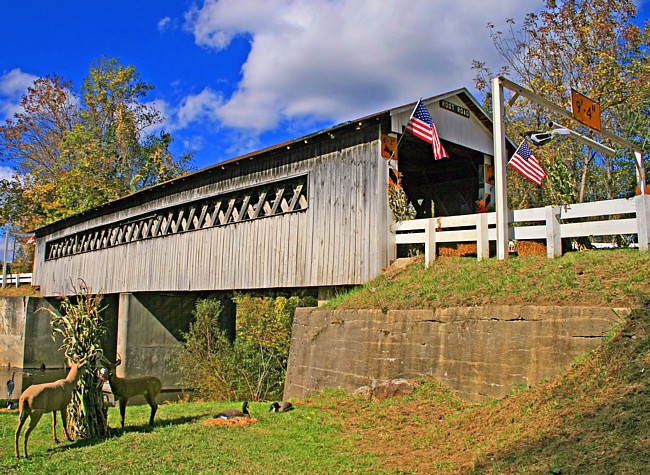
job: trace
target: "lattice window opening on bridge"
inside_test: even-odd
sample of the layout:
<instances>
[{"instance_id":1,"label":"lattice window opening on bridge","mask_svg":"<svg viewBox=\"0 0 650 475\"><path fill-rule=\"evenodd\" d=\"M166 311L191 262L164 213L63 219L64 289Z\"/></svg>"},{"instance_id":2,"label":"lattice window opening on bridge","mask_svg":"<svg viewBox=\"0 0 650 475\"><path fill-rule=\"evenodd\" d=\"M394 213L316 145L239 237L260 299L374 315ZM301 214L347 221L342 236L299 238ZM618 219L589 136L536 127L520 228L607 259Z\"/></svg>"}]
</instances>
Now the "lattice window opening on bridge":
<instances>
[{"instance_id":1,"label":"lattice window opening on bridge","mask_svg":"<svg viewBox=\"0 0 650 475\"><path fill-rule=\"evenodd\" d=\"M223 226L301 211L308 209L308 175L301 176L220 194L186 203L182 203L162 209L155 213L130 218L117 222L83 231L50 241L46 243L46 260L51 260L92 251L108 248L133 242L187 232Z\"/></svg>"}]
</instances>

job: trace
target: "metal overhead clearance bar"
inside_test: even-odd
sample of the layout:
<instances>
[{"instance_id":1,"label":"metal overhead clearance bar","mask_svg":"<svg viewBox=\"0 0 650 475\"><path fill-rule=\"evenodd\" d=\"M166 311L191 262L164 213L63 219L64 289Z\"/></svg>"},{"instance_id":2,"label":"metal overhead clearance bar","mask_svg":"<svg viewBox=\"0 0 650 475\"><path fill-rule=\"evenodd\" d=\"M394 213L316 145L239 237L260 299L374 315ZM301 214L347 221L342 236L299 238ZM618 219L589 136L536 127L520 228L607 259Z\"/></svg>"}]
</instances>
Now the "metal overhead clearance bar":
<instances>
[{"instance_id":1,"label":"metal overhead clearance bar","mask_svg":"<svg viewBox=\"0 0 650 475\"><path fill-rule=\"evenodd\" d=\"M508 224L506 182L506 168L507 164L504 119L505 112L503 91L504 87L514 92L514 96L508 101L511 106L520 95L552 111L569 120L577 120L573 113L556 105L509 80L503 77L492 78L493 107L495 170L495 201L497 241L497 258L501 260L506 259L508 255ZM583 124L607 139L634 152L637 180L641 195L646 193L646 180L643 159L642 149L633 143L605 129L597 129L588 124ZM613 150L571 130L571 137L602 152L610 154Z\"/></svg>"}]
</instances>

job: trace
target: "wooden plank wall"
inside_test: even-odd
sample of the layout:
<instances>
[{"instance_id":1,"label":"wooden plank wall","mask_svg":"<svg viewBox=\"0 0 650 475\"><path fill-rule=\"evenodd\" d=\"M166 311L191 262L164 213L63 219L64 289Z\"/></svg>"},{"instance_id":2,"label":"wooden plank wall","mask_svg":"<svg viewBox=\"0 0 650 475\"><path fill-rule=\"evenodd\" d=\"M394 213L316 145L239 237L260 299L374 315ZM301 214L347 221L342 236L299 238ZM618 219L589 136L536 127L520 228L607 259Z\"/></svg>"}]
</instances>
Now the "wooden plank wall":
<instances>
[{"instance_id":1,"label":"wooden plank wall","mask_svg":"<svg viewBox=\"0 0 650 475\"><path fill-rule=\"evenodd\" d=\"M377 275L394 257L394 237L389 233L390 219L386 196L387 164L380 156L379 141L375 140L320 154L317 147L299 152L305 156L280 159L272 167L262 159L257 167L251 162L248 173L209 183L145 203L138 206L71 226L38 239L33 280L45 297L71 293L71 284L81 277L92 290L106 293L156 291L191 291L326 286L360 284ZM309 209L283 215L134 242L106 249L46 261L43 259L46 241L164 207L304 173L308 174Z\"/></svg>"}]
</instances>

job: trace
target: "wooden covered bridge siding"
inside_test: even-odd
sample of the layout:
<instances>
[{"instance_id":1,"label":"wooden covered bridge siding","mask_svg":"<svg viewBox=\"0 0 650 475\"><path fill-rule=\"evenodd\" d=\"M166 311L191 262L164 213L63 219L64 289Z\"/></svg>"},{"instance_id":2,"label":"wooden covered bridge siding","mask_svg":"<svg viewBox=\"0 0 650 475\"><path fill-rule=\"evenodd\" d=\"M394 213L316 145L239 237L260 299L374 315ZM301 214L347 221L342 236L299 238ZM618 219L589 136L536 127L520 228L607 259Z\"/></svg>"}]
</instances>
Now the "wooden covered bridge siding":
<instances>
[{"instance_id":1,"label":"wooden covered bridge siding","mask_svg":"<svg viewBox=\"0 0 650 475\"><path fill-rule=\"evenodd\" d=\"M81 277L92 290L108 294L124 292L228 290L347 285L362 283L378 274L394 256L394 237L387 232L391 218L386 202L387 165L380 155L381 121L377 121L361 131L340 131L335 138L277 148L270 153L200 171L155 189L151 196L141 192L72 220L41 229L38 234L33 281L45 296L71 293L71 284ZM285 191L277 200L280 189Z\"/></svg>"}]
</instances>

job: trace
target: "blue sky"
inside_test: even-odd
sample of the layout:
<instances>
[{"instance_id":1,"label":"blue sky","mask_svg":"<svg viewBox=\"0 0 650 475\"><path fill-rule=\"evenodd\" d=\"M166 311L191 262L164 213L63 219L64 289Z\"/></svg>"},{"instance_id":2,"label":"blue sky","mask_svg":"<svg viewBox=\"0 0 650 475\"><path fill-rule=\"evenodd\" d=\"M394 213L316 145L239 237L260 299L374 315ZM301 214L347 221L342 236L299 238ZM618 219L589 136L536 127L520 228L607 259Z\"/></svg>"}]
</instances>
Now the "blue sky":
<instances>
[{"instance_id":1,"label":"blue sky","mask_svg":"<svg viewBox=\"0 0 650 475\"><path fill-rule=\"evenodd\" d=\"M542 0L412 0L408 2L376 0L151 0L65 1L1 0L0 11L0 123L19 110L20 98L35 78L54 73L80 85L92 62L104 56L119 58L121 64L135 66L143 79L156 87L147 97L167 117L164 126L174 137L173 152L194 151L196 168L203 168L226 159L307 134L329 126L460 87L473 88L472 59L486 60L493 66L499 65L486 26L489 21L504 29L507 17L520 21L527 12L540 10ZM0 164L0 177L7 173L9 164ZM638 17L648 18L647 1Z\"/></svg>"}]
</instances>

